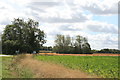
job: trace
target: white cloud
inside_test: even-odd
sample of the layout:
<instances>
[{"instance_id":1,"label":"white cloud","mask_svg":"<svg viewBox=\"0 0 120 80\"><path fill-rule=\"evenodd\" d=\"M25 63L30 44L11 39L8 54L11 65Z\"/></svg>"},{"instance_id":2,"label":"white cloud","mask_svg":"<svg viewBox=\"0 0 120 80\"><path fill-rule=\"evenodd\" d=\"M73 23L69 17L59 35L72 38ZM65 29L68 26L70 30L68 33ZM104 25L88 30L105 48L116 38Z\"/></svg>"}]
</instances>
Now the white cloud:
<instances>
[{"instance_id":1,"label":"white cloud","mask_svg":"<svg viewBox=\"0 0 120 80\"><path fill-rule=\"evenodd\" d=\"M88 30L89 28L90 31L97 32L110 33L114 34L118 34L118 26L111 24L109 24L105 22L91 21L89 21L85 23Z\"/></svg>"},{"instance_id":2,"label":"white cloud","mask_svg":"<svg viewBox=\"0 0 120 80\"><path fill-rule=\"evenodd\" d=\"M1 0L0 5L0 23L1 27L0 28L0 32L2 32L4 28L5 25L10 24L10 23L14 18L18 18L18 17L26 19L29 18L31 18L37 21L39 21L40 25L40 29L44 30L47 35L47 43L44 45L53 45L54 43L55 35L58 34L62 34L74 36L76 35L80 35L84 36L88 38L92 48L100 49L101 48L107 48L105 47L112 48L117 48L117 43L118 39L117 34L118 30L117 26L111 23L112 24L108 24L107 22L94 21L91 19L95 16L93 15L100 15L111 16L117 14L117 4L118 0L76 0L62 0L64 1L58 0L16 0ZM85 14L86 12L85 11L91 12L87 14Z\"/></svg>"},{"instance_id":3,"label":"white cloud","mask_svg":"<svg viewBox=\"0 0 120 80\"><path fill-rule=\"evenodd\" d=\"M80 5L78 6L83 8L83 10L87 10L94 14L99 15L107 15L108 16L109 15L118 14L118 1L120 0L85 0L81 2L80 0L75 0L74 4L75 2L76 5Z\"/></svg>"},{"instance_id":4,"label":"white cloud","mask_svg":"<svg viewBox=\"0 0 120 80\"><path fill-rule=\"evenodd\" d=\"M88 20L90 21L87 21L83 23L70 23L61 25L60 29L65 31L69 31L67 30L72 31L85 31L94 32L101 33L105 33L118 34L118 26L111 24L105 23L107 22L103 22Z\"/></svg>"},{"instance_id":5,"label":"white cloud","mask_svg":"<svg viewBox=\"0 0 120 80\"><path fill-rule=\"evenodd\" d=\"M47 4L51 7L46 6L48 7L46 8L47 7L40 4L44 2L40 2L38 3L34 3L38 5L36 6L37 5L32 5L30 4L32 3L28 4L27 8L28 6L30 10L31 10L30 15L36 15L36 17L39 21L51 23L70 23L83 22L89 19L91 17L89 16L81 13L83 12L79 10L80 11L74 10L73 10L63 2L61 2L57 3L57 2L51 4L51 5L47 3L49 2L45 2L43 3L47 5ZM55 4L56 3L56 6Z\"/></svg>"},{"instance_id":6,"label":"white cloud","mask_svg":"<svg viewBox=\"0 0 120 80\"><path fill-rule=\"evenodd\" d=\"M112 48L118 49L118 35L117 34L103 33L102 34L98 34L89 36L89 41L91 45L92 49L98 49L109 48L113 49Z\"/></svg>"},{"instance_id":7,"label":"white cloud","mask_svg":"<svg viewBox=\"0 0 120 80\"><path fill-rule=\"evenodd\" d=\"M1 26L0 29L0 34L2 34L5 27L5 25L0 25Z\"/></svg>"}]
</instances>

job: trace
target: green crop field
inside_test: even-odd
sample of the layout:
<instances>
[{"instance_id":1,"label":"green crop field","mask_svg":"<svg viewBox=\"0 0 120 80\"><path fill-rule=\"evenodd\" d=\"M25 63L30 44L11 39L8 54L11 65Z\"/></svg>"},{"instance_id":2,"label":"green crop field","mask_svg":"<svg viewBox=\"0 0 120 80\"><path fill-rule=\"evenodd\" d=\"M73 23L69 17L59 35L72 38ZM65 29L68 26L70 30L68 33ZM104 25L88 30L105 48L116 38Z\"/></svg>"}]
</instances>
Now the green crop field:
<instances>
[{"instance_id":1,"label":"green crop field","mask_svg":"<svg viewBox=\"0 0 120 80\"><path fill-rule=\"evenodd\" d=\"M65 66L66 67L68 67L74 69L82 70L90 74L94 74L104 78L118 78L118 56L113 56L115 57L111 56L49 56L41 55L43 56L39 55L41 56L37 56L33 57L39 60L50 62L56 63L57 64L61 64Z\"/></svg>"}]
</instances>

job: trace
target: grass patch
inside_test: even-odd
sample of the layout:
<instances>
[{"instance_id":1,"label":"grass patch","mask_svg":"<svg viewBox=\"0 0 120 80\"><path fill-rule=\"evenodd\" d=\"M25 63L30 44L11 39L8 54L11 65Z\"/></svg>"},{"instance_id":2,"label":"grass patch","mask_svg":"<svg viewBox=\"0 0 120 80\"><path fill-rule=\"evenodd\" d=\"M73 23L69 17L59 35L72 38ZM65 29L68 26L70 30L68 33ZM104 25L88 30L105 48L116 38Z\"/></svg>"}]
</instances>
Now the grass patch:
<instances>
[{"instance_id":1,"label":"grass patch","mask_svg":"<svg viewBox=\"0 0 120 80\"><path fill-rule=\"evenodd\" d=\"M2 57L0 57L0 80L2 77Z\"/></svg>"},{"instance_id":2,"label":"grass patch","mask_svg":"<svg viewBox=\"0 0 120 80\"><path fill-rule=\"evenodd\" d=\"M12 62L12 57L1 57L0 58L2 58L2 78L16 78L16 76L12 74L13 72L14 71L10 70L10 65Z\"/></svg>"},{"instance_id":3,"label":"grass patch","mask_svg":"<svg viewBox=\"0 0 120 80\"><path fill-rule=\"evenodd\" d=\"M16 70L19 77L20 78L32 78L33 76L33 74L30 69L26 68L21 69L23 68L21 67L22 68L17 68Z\"/></svg>"},{"instance_id":4,"label":"grass patch","mask_svg":"<svg viewBox=\"0 0 120 80\"><path fill-rule=\"evenodd\" d=\"M91 74L95 74L104 78L118 78L118 56L113 56L115 57L111 56L44 56L46 55L42 56L41 55L39 56L35 56L33 57L39 60L50 62L56 63L57 64L61 64L65 66L66 67L70 67L68 68L82 70L86 72Z\"/></svg>"},{"instance_id":5,"label":"grass patch","mask_svg":"<svg viewBox=\"0 0 120 80\"><path fill-rule=\"evenodd\" d=\"M0 57L1 59L2 57L2 78L32 78L32 74L33 75L31 71L32 70L27 69L29 68L21 67L19 63L21 58L22 59L26 56L22 55L16 55L18 56L13 56L9 57L11 56Z\"/></svg>"}]
</instances>

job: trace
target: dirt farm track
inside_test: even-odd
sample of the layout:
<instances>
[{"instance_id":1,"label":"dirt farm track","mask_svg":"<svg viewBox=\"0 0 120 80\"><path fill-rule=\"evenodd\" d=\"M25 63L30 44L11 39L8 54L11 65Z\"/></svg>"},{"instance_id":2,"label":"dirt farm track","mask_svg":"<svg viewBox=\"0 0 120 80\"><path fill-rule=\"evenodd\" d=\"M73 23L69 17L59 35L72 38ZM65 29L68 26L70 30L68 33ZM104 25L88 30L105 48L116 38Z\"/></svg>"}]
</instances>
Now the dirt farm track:
<instances>
[{"instance_id":1,"label":"dirt farm track","mask_svg":"<svg viewBox=\"0 0 120 80\"><path fill-rule=\"evenodd\" d=\"M100 53L88 54L63 54L51 53L40 53L38 54L49 55L64 55L77 56L120 56L120 54L112 54L104 53Z\"/></svg>"}]
</instances>

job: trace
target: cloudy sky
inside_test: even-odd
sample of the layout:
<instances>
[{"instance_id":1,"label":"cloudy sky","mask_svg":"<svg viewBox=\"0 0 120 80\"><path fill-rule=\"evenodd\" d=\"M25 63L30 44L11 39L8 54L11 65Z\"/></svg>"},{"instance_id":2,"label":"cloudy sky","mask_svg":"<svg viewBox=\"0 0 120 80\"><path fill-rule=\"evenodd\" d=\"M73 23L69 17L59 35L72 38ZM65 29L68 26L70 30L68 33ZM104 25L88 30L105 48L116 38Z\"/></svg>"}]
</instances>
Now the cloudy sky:
<instances>
[{"instance_id":1,"label":"cloudy sky","mask_svg":"<svg viewBox=\"0 0 120 80\"><path fill-rule=\"evenodd\" d=\"M72 36L79 35L89 38L88 39L92 49L114 48L117 49L118 47L118 0L0 0L0 33L2 32L6 24L11 24L11 21L15 18L22 18L26 19L30 18L35 20L39 22L40 29L45 31L45 32L47 35L47 43L44 45L51 46L54 44L55 35L58 34L63 34Z\"/></svg>"}]
</instances>

